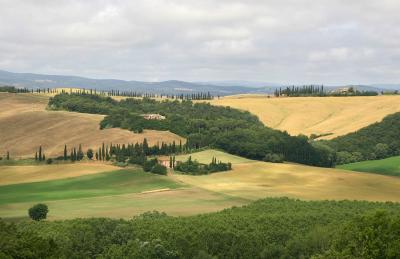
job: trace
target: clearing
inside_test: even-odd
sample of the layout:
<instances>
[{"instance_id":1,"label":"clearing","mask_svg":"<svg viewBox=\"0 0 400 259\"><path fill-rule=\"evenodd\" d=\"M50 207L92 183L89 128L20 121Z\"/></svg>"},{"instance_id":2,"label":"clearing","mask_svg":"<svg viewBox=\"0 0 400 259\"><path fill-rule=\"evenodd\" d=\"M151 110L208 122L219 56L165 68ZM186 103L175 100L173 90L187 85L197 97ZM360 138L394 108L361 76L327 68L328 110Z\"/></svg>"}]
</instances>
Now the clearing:
<instances>
[{"instance_id":1,"label":"clearing","mask_svg":"<svg viewBox=\"0 0 400 259\"><path fill-rule=\"evenodd\" d=\"M103 142L108 143L121 144L142 142L145 137L151 145L163 142L169 143L173 141L179 142L184 139L177 135L167 131L159 131L147 130L141 134L136 134L127 130L116 128L101 130L99 128L99 123L104 116L98 115L59 111L46 111L48 97L42 95L30 94L18 94L0 93L0 106L2 109L0 112L0 155L4 155L9 150L11 157L33 157L39 146L42 146L47 157L62 155L65 143L69 148L78 147L81 143L84 150L91 148L96 149L101 146Z\"/></svg>"},{"instance_id":2,"label":"clearing","mask_svg":"<svg viewBox=\"0 0 400 259\"><path fill-rule=\"evenodd\" d=\"M261 121L266 125L273 128L281 130L285 130L292 135L304 134L308 136L312 134L331 134L320 138L323 139L330 139L342 135L356 131L373 123L380 121L387 115L400 111L400 96L382 96L360 97L311 97L269 98L265 95L239 95L237 96L229 96L218 99L211 100L210 103L214 105L230 106L236 108L248 111L258 116Z\"/></svg>"}]
</instances>

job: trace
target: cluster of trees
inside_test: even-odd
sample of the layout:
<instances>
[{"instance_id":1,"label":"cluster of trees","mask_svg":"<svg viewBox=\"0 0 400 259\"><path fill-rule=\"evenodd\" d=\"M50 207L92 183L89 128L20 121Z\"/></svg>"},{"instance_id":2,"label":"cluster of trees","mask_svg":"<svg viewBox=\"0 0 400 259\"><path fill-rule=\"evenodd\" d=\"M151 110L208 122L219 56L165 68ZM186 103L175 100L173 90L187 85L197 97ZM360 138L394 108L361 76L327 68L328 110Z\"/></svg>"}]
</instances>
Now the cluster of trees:
<instances>
[{"instance_id":1,"label":"cluster of trees","mask_svg":"<svg viewBox=\"0 0 400 259\"><path fill-rule=\"evenodd\" d=\"M0 86L0 92L17 93L26 93L30 92L30 90L26 88L17 88L14 86Z\"/></svg>"},{"instance_id":2,"label":"cluster of trees","mask_svg":"<svg viewBox=\"0 0 400 259\"><path fill-rule=\"evenodd\" d=\"M336 151L336 164L343 164L367 160L381 159L393 156L400 155L400 113L396 113L387 116L380 122L375 123L359 130L353 133L338 137L329 141L323 141L323 143L328 145Z\"/></svg>"},{"instance_id":3,"label":"cluster of trees","mask_svg":"<svg viewBox=\"0 0 400 259\"><path fill-rule=\"evenodd\" d=\"M275 97L287 96L288 97L307 97L311 96L315 97L336 96L375 96L379 93L375 91L360 91L354 88L355 87L350 87L342 91L338 90L329 92L325 91L323 85L319 86L311 85L306 85L304 86L295 86L283 88L276 89L274 93Z\"/></svg>"},{"instance_id":4,"label":"cluster of trees","mask_svg":"<svg viewBox=\"0 0 400 259\"><path fill-rule=\"evenodd\" d=\"M166 175L167 173L167 168L159 163L157 158L147 160L147 158L143 163L143 170L146 172L150 172L156 174L162 175Z\"/></svg>"},{"instance_id":5,"label":"cluster of trees","mask_svg":"<svg viewBox=\"0 0 400 259\"><path fill-rule=\"evenodd\" d=\"M290 136L287 132L283 132L266 127L260 122L258 118L248 112L242 111L228 107L213 106L207 103L194 103L190 100L174 101L167 100L161 101L147 98L139 99L130 98L119 101L98 95L82 94L72 93L74 94L60 94L50 98L49 107L54 109L107 115L101 123L101 128L118 127L141 133L142 129L167 130L187 138L187 149L196 149L204 147L212 147L221 149L230 153L253 159L262 160L268 154L278 154L284 157L284 160L318 166L330 166L334 163L331 156L326 154L327 148L320 145L312 145L306 136ZM165 120L146 120L140 115L154 113L166 116Z\"/></svg>"},{"instance_id":6,"label":"cluster of trees","mask_svg":"<svg viewBox=\"0 0 400 259\"><path fill-rule=\"evenodd\" d=\"M35 161L46 161L46 157L44 152L42 148L42 146L39 146L38 152L37 150L35 153Z\"/></svg>"},{"instance_id":7,"label":"cluster of trees","mask_svg":"<svg viewBox=\"0 0 400 259\"><path fill-rule=\"evenodd\" d=\"M10 223L0 220L0 257L9 258L319 258L400 258L400 205L396 203L383 203L360 201L303 201L284 198L269 198L260 200L246 206L227 209L219 212L187 217L170 217L164 213L148 212L128 220L99 218L32 222L22 221L15 223Z\"/></svg>"},{"instance_id":8,"label":"cluster of trees","mask_svg":"<svg viewBox=\"0 0 400 259\"><path fill-rule=\"evenodd\" d=\"M311 85L307 85L303 86L295 86L283 88L284 89L280 88L275 90L274 94L276 97L285 96L291 97L310 96L326 96L327 93L324 91L324 87L323 85L319 86Z\"/></svg>"},{"instance_id":9,"label":"cluster of trees","mask_svg":"<svg viewBox=\"0 0 400 259\"><path fill-rule=\"evenodd\" d=\"M208 174L216 172L227 171L232 170L232 164L230 163L224 163L220 161L217 162L217 158L213 157L211 163L207 165L208 164L204 164L200 163L196 160L192 160L191 156L188 157L187 161L182 162L178 162L174 168L176 170L185 174L197 175L201 175Z\"/></svg>"}]
</instances>

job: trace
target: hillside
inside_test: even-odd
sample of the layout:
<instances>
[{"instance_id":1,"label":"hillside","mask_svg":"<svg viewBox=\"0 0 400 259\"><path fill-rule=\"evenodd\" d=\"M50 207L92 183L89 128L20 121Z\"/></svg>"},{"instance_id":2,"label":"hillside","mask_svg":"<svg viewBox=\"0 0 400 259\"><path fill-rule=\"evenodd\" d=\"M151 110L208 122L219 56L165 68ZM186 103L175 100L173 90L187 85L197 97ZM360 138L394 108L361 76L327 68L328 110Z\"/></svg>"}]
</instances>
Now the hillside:
<instances>
[{"instance_id":1,"label":"hillside","mask_svg":"<svg viewBox=\"0 0 400 259\"><path fill-rule=\"evenodd\" d=\"M331 199L340 200L345 199L354 200L387 201L395 201L400 202L400 178L365 173L363 174L350 172L345 170L326 168L321 168L295 164L289 164L269 163L249 160L238 163L236 157L229 159L229 155L223 156L219 155L220 159L225 162L233 162L233 170L228 172L216 173L210 175L196 176L174 174L173 177L180 181L203 189L228 195L252 200L267 197L280 197L284 196L309 200L320 200ZM193 158L199 157L202 162L209 162L216 154L214 150L200 152L199 155L192 154ZM177 159L186 159L186 157L177 157Z\"/></svg>"},{"instance_id":2,"label":"hillside","mask_svg":"<svg viewBox=\"0 0 400 259\"><path fill-rule=\"evenodd\" d=\"M99 125L104 116L98 115L57 111L47 111L46 109L48 98L40 95L22 94L13 94L1 93L0 96L0 129L0 155L4 155L8 150L12 157L33 157L35 152L41 144L47 156L52 156L61 155L65 144L71 147L80 145L81 143L85 150L90 147L97 148L101 146L102 142L108 143L131 143L142 142L146 137L150 144L155 144L162 141L166 142L179 141L180 137L169 132L161 131L146 131L141 134L135 134L129 131L115 128L111 129L100 130Z\"/></svg>"},{"instance_id":3,"label":"hillside","mask_svg":"<svg viewBox=\"0 0 400 259\"><path fill-rule=\"evenodd\" d=\"M387 115L400 111L400 96L351 97L307 97L285 98L268 98L264 95L239 95L237 96L230 96L212 100L210 104L217 105L230 106L236 108L249 111L258 116L263 123L268 126L276 129L285 130L292 135L304 134L308 136L312 134L331 134L321 138L323 139L329 139L350 133L367 126L375 122L381 121Z\"/></svg>"},{"instance_id":4,"label":"hillside","mask_svg":"<svg viewBox=\"0 0 400 259\"><path fill-rule=\"evenodd\" d=\"M385 175L400 176L400 156L395 156L397 157L392 157L384 159L359 162L341 165L336 168L354 171L363 172L367 172L381 174Z\"/></svg>"}]
</instances>

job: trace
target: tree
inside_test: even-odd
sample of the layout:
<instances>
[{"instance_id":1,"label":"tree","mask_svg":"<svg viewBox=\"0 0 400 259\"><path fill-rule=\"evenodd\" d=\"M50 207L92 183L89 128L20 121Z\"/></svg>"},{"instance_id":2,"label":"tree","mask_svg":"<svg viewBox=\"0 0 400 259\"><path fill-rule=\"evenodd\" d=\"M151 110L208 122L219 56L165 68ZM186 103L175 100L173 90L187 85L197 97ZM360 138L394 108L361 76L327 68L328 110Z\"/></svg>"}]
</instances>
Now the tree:
<instances>
[{"instance_id":1,"label":"tree","mask_svg":"<svg viewBox=\"0 0 400 259\"><path fill-rule=\"evenodd\" d=\"M389 152L389 146L387 144L379 143L375 145L374 152L376 156L376 158L381 159L387 157Z\"/></svg>"},{"instance_id":2,"label":"tree","mask_svg":"<svg viewBox=\"0 0 400 259\"><path fill-rule=\"evenodd\" d=\"M86 154L89 160L90 158L90 161L93 157L93 151L90 147L87 151L87 154ZM96 158L98 156L97 152L96 154Z\"/></svg>"},{"instance_id":3,"label":"tree","mask_svg":"<svg viewBox=\"0 0 400 259\"><path fill-rule=\"evenodd\" d=\"M10 160L10 155L8 150L7 152L6 159L9 160Z\"/></svg>"},{"instance_id":4,"label":"tree","mask_svg":"<svg viewBox=\"0 0 400 259\"><path fill-rule=\"evenodd\" d=\"M46 219L47 215L49 210L48 211L48 207L46 204L42 204L40 203L35 205L28 210L28 215L29 213L30 218L36 221L40 221L41 220Z\"/></svg>"},{"instance_id":5,"label":"tree","mask_svg":"<svg viewBox=\"0 0 400 259\"><path fill-rule=\"evenodd\" d=\"M84 153L83 153L81 144L79 144L79 146L77 154L77 159L78 161L83 159L84 155Z\"/></svg>"},{"instance_id":6,"label":"tree","mask_svg":"<svg viewBox=\"0 0 400 259\"><path fill-rule=\"evenodd\" d=\"M38 158L40 162L41 160L42 162L42 148L40 145L39 150Z\"/></svg>"},{"instance_id":7,"label":"tree","mask_svg":"<svg viewBox=\"0 0 400 259\"><path fill-rule=\"evenodd\" d=\"M67 147L65 144L64 148L64 152L63 159L66 160L67 160L68 156L67 155Z\"/></svg>"}]
</instances>

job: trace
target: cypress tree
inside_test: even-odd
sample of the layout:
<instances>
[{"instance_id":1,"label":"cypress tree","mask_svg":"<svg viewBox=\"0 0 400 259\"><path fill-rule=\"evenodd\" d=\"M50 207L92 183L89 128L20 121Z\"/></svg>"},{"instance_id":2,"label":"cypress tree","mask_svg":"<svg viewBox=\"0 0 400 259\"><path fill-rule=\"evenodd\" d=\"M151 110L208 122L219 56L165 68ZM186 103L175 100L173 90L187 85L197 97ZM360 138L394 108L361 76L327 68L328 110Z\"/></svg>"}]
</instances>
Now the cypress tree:
<instances>
[{"instance_id":1,"label":"cypress tree","mask_svg":"<svg viewBox=\"0 0 400 259\"><path fill-rule=\"evenodd\" d=\"M9 160L10 160L10 155L8 150L7 152L6 159Z\"/></svg>"},{"instance_id":2,"label":"cypress tree","mask_svg":"<svg viewBox=\"0 0 400 259\"><path fill-rule=\"evenodd\" d=\"M67 147L65 144L64 149L64 154L63 159L66 160L67 160Z\"/></svg>"},{"instance_id":3,"label":"cypress tree","mask_svg":"<svg viewBox=\"0 0 400 259\"><path fill-rule=\"evenodd\" d=\"M39 160L38 159L38 154L36 150L35 155L35 161Z\"/></svg>"},{"instance_id":4,"label":"cypress tree","mask_svg":"<svg viewBox=\"0 0 400 259\"><path fill-rule=\"evenodd\" d=\"M101 157L104 162L105 159L105 150L104 141L102 144Z\"/></svg>"},{"instance_id":5,"label":"cypress tree","mask_svg":"<svg viewBox=\"0 0 400 259\"><path fill-rule=\"evenodd\" d=\"M46 158L44 153L43 152L42 159L44 162Z\"/></svg>"},{"instance_id":6,"label":"cypress tree","mask_svg":"<svg viewBox=\"0 0 400 259\"><path fill-rule=\"evenodd\" d=\"M173 159L171 155L170 157L169 166L171 168L173 167L173 163L172 165L173 162Z\"/></svg>"},{"instance_id":7,"label":"cypress tree","mask_svg":"<svg viewBox=\"0 0 400 259\"><path fill-rule=\"evenodd\" d=\"M40 162L41 160L42 162L42 148L40 145L39 150L38 158Z\"/></svg>"},{"instance_id":8,"label":"cypress tree","mask_svg":"<svg viewBox=\"0 0 400 259\"><path fill-rule=\"evenodd\" d=\"M99 155L97 151L95 154L96 161L97 160L99 159Z\"/></svg>"},{"instance_id":9,"label":"cypress tree","mask_svg":"<svg viewBox=\"0 0 400 259\"><path fill-rule=\"evenodd\" d=\"M172 164L172 168L175 168L175 156L173 156Z\"/></svg>"}]
</instances>

